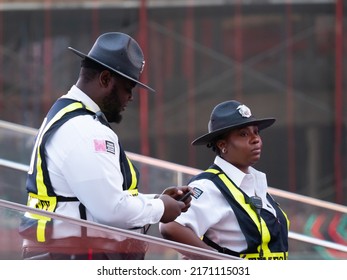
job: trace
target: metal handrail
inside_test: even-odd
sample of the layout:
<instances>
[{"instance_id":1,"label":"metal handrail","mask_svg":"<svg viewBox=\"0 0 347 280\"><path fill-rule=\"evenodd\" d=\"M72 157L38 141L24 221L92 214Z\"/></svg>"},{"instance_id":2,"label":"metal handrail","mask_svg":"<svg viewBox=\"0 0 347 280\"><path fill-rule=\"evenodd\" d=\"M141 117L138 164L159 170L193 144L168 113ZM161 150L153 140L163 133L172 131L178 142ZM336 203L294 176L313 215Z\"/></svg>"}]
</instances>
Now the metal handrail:
<instances>
[{"instance_id":1,"label":"metal handrail","mask_svg":"<svg viewBox=\"0 0 347 280\"><path fill-rule=\"evenodd\" d=\"M37 134L37 129L22 125L9 122L2 120L0 120L0 128L9 129L9 130L22 133L34 136Z\"/></svg>"},{"instance_id":2,"label":"metal handrail","mask_svg":"<svg viewBox=\"0 0 347 280\"><path fill-rule=\"evenodd\" d=\"M21 171L26 172L29 170L29 166L27 165L15 162L0 158L0 166L5 166L5 167Z\"/></svg>"},{"instance_id":3,"label":"metal handrail","mask_svg":"<svg viewBox=\"0 0 347 280\"><path fill-rule=\"evenodd\" d=\"M272 194L286 199L293 200L307 204L320 207L331 210L336 211L347 214L347 206L337 204L309 197L303 195L297 194L282 190L271 187L269 187L269 192ZM165 169L171 170L176 172L191 175L195 175L201 172L202 170L192 168L173 163L167 162L162 160L156 159L141 155L128 152L127 153L130 159L146 164L160 168Z\"/></svg>"},{"instance_id":4,"label":"metal handrail","mask_svg":"<svg viewBox=\"0 0 347 280\"><path fill-rule=\"evenodd\" d=\"M146 164L163 169L165 169L177 172L177 181L179 185L183 185L182 178L182 174L187 174L192 176L197 174L203 170L197 169L177 164L158 159L153 158L133 153L126 151L127 154L131 160L137 161L141 163ZM301 195L270 187L269 190L270 193L279 197L300 202L314 206L320 207L331 210L347 214L347 206L337 204ZM0 120L0 128L8 129L17 132L27 134L33 136L37 134L38 129L32 128L22 125L12 123L6 121ZM17 164L9 161L5 162L6 161L0 159L0 165L4 165L8 167L18 167L19 170L25 170L25 165Z\"/></svg>"}]
</instances>

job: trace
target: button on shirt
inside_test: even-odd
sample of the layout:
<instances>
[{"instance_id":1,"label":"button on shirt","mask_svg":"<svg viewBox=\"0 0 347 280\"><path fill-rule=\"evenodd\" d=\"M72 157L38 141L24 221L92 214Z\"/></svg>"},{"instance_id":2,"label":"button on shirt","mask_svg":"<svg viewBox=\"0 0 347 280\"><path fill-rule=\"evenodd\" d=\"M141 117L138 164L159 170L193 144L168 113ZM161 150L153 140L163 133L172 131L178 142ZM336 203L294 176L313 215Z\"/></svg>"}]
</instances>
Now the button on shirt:
<instances>
[{"instance_id":1,"label":"button on shirt","mask_svg":"<svg viewBox=\"0 0 347 280\"><path fill-rule=\"evenodd\" d=\"M193 197L190 209L186 212L181 214L175 221L190 228L200 237L205 234L213 241L219 245L239 252L247 248L247 243L245 237L242 232L234 212L229 204L217 187L211 180L203 179L191 182L190 186L198 188L203 192L197 199ZM257 195L262 198L264 208L276 215L275 211L266 200L267 187L267 180L265 174L251 167L250 166L248 175L244 173L237 168L220 157L216 156L214 163L220 167L231 180L249 196Z\"/></svg>"},{"instance_id":2,"label":"button on shirt","mask_svg":"<svg viewBox=\"0 0 347 280\"><path fill-rule=\"evenodd\" d=\"M77 197L86 208L87 220L111 226L127 229L144 226L150 224L159 222L164 212L164 203L159 199L154 199L154 195L139 194L138 196L131 196L128 191L122 190L123 178L119 162L119 150L118 137L113 130L102 124L91 115L83 115L72 118L60 127L48 140L46 146L47 164L52 184L57 195L68 197ZM98 105L79 89L73 85L69 92L62 98L70 98L81 102L90 110L96 112L100 111ZM60 238L70 236L80 236L81 232L79 227L74 227L55 220L53 238ZM56 213L80 219L79 202L58 202ZM97 145L102 141L108 141L113 143L115 148L112 152L102 149ZM96 236L100 236L99 232L94 234Z\"/></svg>"}]
</instances>

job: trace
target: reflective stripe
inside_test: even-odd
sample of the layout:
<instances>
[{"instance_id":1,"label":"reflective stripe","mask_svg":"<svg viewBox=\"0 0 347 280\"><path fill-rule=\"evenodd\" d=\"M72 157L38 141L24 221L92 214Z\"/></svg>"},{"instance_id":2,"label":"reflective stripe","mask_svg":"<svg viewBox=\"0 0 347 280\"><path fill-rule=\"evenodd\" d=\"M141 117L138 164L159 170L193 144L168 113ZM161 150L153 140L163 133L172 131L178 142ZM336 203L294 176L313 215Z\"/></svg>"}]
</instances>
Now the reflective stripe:
<instances>
[{"instance_id":1,"label":"reflective stripe","mask_svg":"<svg viewBox=\"0 0 347 280\"><path fill-rule=\"evenodd\" d=\"M40 149L39 150L40 144L38 147L37 154L37 158L36 171L37 169L36 178L36 182L38 193L38 194L47 196L47 189L45 185L43 180L44 180L42 165L42 160L41 156Z\"/></svg>"},{"instance_id":2,"label":"reflective stripe","mask_svg":"<svg viewBox=\"0 0 347 280\"><path fill-rule=\"evenodd\" d=\"M290 220L288 218L287 214L283 211L281 207L278 206L278 207L283 214L287 222L287 228L289 232L290 224Z\"/></svg>"},{"instance_id":3,"label":"reflective stripe","mask_svg":"<svg viewBox=\"0 0 347 280\"><path fill-rule=\"evenodd\" d=\"M42 160L40 150L41 145L43 137L45 134L56 121L62 118L66 113L71 112L77 109L80 109L84 107L82 103L78 102L75 102L63 108L48 122L43 130L39 136L38 140L37 151L36 150L37 155L37 159L36 168L37 172L36 179L37 189L38 195L42 195L47 196L47 187L44 183L44 177L42 167Z\"/></svg>"},{"instance_id":4,"label":"reflective stripe","mask_svg":"<svg viewBox=\"0 0 347 280\"><path fill-rule=\"evenodd\" d=\"M242 254L239 256L242 258L250 260L261 260L259 259L266 260L287 260L288 258L288 252L284 253L285 252L267 252L269 253L264 253L264 257L260 258L258 253Z\"/></svg>"},{"instance_id":5,"label":"reflective stripe","mask_svg":"<svg viewBox=\"0 0 347 280\"><path fill-rule=\"evenodd\" d=\"M30 193L29 196L28 203L31 207L34 203L34 207L51 212L54 212L57 204L57 200L56 197L51 197L47 194L48 189L44 182L44 172L42 167L41 146L43 138L45 134L57 120L61 119L66 113L73 111L77 109L83 108L83 104L79 102L75 102L63 108L46 124L44 128L41 132L37 141L36 152L37 156L36 169L36 177L37 195ZM37 219L37 240L40 242L45 242L45 233L47 221L52 220L43 216L30 214L31 218Z\"/></svg>"},{"instance_id":6,"label":"reflective stripe","mask_svg":"<svg viewBox=\"0 0 347 280\"><path fill-rule=\"evenodd\" d=\"M30 207L47 211L52 212L54 212L57 202L57 198L48 196L37 195L33 193L29 193L27 206L28 205ZM48 221L51 221L51 218L49 217L36 214L31 214L33 213L26 212L25 216L29 218L37 220L37 222L36 237L39 242L45 242L45 233L46 225Z\"/></svg>"},{"instance_id":7,"label":"reflective stripe","mask_svg":"<svg viewBox=\"0 0 347 280\"><path fill-rule=\"evenodd\" d=\"M45 155L45 145L47 140L63 123L76 116L88 114L97 116L92 110L80 102L76 100L61 98L54 104L48 113L41 126L35 142L34 151L31 160L28 174L27 189L29 193L27 206L51 212L55 211L57 204L57 197L51 184L50 177L47 169L47 165ZM34 226L36 227L36 241L43 242L47 241L50 237L51 230L47 229L47 225L53 221L50 218L28 212L23 216L28 219L23 219L23 233ZM120 145L121 154L120 163L123 168L122 173L124 177L123 190L128 190L131 195L138 196L138 191L137 187L138 183L137 170L126 156ZM106 120L106 125L110 127L107 122ZM105 125L105 122L100 122Z\"/></svg>"},{"instance_id":8,"label":"reflective stripe","mask_svg":"<svg viewBox=\"0 0 347 280\"><path fill-rule=\"evenodd\" d=\"M271 235L267 226L264 220L260 217L261 221L261 224L259 221L258 217L256 213L251 207L251 205L245 201L245 198L241 191L230 181L224 173L220 173L220 171L216 169L208 169L205 171L210 173L217 174L218 174L219 177L223 182L230 192L233 197L238 201L240 205L247 213L253 221L257 227L260 234L262 230L262 232L261 237L262 235L262 248L265 256L265 254L267 254L271 253L270 248L269 250L268 245L269 241L270 243ZM259 253L261 248L259 244L257 249ZM259 254L257 254L258 256L259 258Z\"/></svg>"},{"instance_id":9,"label":"reflective stripe","mask_svg":"<svg viewBox=\"0 0 347 280\"><path fill-rule=\"evenodd\" d=\"M34 170L35 157L37 149L38 143L37 139L35 142L34 149L35 153L34 151L31 156L30 165L29 169L28 174L32 174ZM46 125L47 119L48 118L45 118L41 126L37 135L38 135L37 138L41 136L39 135L42 135L42 132Z\"/></svg>"},{"instance_id":10,"label":"reflective stripe","mask_svg":"<svg viewBox=\"0 0 347 280\"><path fill-rule=\"evenodd\" d=\"M80 109L85 108L83 104L79 102L73 102L60 110L54 115L52 119L47 122L47 116L45 119L37 137L34 149L35 149L34 156L36 153L36 165L34 166L34 158L32 158L31 167L28 173L30 175L32 175L36 167L36 175L35 180L36 184L37 194L29 193L27 205L34 208L40 209L51 212L54 212L57 205L57 196L48 196L48 188L51 186L47 186L44 181L45 177L44 172L42 157L42 153L44 153L44 147L41 146L45 134L51 127L54 124L59 120L67 113ZM37 221L36 234L37 241L41 242L45 242L46 230L47 222L51 221L51 218L27 212L25 215L25 217L33 219Z\"/></svg>"},{"instance_id":11,"label":"reflective stripe","mask_svg":"<svg viewBox=\"0 0 347 280\"><path fill-rule=\"evenodd\" d=\"M136 172L135 172L133 164L131 162L128 157L126 157L129 167L131 175L131 184L128 190L132 195L138 195L137 183L137 179Z\"/></svg>"},{"instance_id":12,"label":"reflective stripe","mask_svg":"<svg viewBox=\"0 0 347 280\"><path fill-rule=\"evenodd\" d=\"M47 220L41 219L39 219L38 222L36 235L37 237L37 241L40 242L44 242L46 241L45 237L45 233L46 229Z\"/></svg>"}]
</instances>

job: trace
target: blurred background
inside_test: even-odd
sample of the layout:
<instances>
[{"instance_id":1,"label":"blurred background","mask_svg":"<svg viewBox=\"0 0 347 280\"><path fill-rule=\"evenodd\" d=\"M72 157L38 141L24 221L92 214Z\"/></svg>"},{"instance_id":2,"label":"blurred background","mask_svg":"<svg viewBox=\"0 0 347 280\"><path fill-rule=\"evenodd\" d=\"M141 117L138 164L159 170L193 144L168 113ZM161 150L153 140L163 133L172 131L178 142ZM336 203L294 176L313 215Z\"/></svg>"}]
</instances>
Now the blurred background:
<instances>
[{"instance_id":1,"label":"blurred background","mask_svg":"<svg viewBox=\"0 0 347 280\"><path fill-rule=\"evenodd\" d=\"M261 160L255 167L267 173L269 185L276 188L340 204L347 204L346 96L346 63L347 3L341 0L209 0L98 1L56 0L27 1L1 0L0 5L0 119L38 129L47 111L56 99L67 92L78 76L80 59L66 48L70 46L87 53L97 37L102 33L112 31L124 32L134 37L142 47L145 54L146 64L141 80L156 89L155 95L136 88L133 102L127 109L122 124L113 126L127 151L195 168L206 169L214 158L213 152L205 147L194 147L189 144L197 137L207 132L207 125L212 108L222 101L236 99L245 103L256 117L274 117L278 120L271 128L262 132L264 146ZM10 148L12 144L2 140L0 149L3 156L17 162L30 163L29 148L17 151Z\"/></svg>"}]
</instances>

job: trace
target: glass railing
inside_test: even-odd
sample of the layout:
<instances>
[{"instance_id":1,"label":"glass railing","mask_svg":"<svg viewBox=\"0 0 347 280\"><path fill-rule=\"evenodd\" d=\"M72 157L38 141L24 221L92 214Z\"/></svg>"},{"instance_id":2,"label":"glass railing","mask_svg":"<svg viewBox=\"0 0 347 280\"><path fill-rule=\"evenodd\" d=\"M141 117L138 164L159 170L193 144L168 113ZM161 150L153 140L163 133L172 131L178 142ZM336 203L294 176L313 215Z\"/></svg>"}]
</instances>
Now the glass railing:
<instances>
[{"instance_id":1,"label":"glass railing","mask_svg":"<svg viewBox=\"0 0 347 280\"><path fill-rule=\"evenodd\" d=\"M270 188L270 192L275 199L287 213L291 222L291 230L289 234L290 259L347 259L347 238L346 234L347 216L347 206L340 205L284 191L274 188ZM0 121L0 198L6 201L18 203L22 205L26 203L25 179L36 129L24 127L18 125ZM163 186L178 185L184 185L194 175L201 171L199 170L127 152L129 157L141 172L140 190L145 193L159 193L163 190ZM150 236L161 239L157 225L153 225L148 232Z\"/></svg>"},{"instance_id":2,"label":"glass railing","mask_svg":"<svg viewBox=\"0 0 347 280\"><path fill-rule=\"evenodd\" d=\"M114 259L176 260L175 259L182 259L182 255L188 255L192 258L199 259L236 259L235 257L165 240L159 238L130 231L131 230L124 230L78 219L74 219L40 210L30 208L26 206L4 200L0 200L0 260L18 260L23 259L22 255L24 250L28 254L37 255L42 250L46 253L41 256L41 259L49 259L50 255L59 254L75 254L77 259L79 255L90 253L92 247L96 257L99 249L113 256ZM56 228L63 228L64 232L73 231L77 228L82 231L85 230L87 237L81 238L74 237L62 239L59 244L55 241L47 240L47 243L39 243L34 241L35 236L28 235L22 236L19 232L19 226L24 213L29 213L33 215L38 215L51 218L54 223L59 224Z\"/></svg>"}]
</instances>

